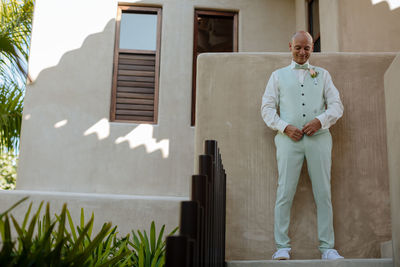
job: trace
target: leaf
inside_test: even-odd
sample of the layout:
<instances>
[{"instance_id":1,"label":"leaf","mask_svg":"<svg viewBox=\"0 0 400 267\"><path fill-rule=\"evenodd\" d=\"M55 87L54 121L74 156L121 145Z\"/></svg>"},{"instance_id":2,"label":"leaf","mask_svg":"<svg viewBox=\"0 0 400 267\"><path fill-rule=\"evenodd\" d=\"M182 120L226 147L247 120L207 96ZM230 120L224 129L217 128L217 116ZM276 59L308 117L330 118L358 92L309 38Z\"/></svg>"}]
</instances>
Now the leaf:
<instances>
[{"instance_id":1,"label":"leaf","mask_svg":"<svg viewBox=\"0 0 400 267\"><path fill-rule=\"evenodd\" d=\"M115 257L100 265L98 266L101 267L105 267L112 266L122 259L130 253L131 252L127 251L123 253L122 253L117 256L115 256Z\"/></svg>"},{"instance_id":2,"label":"leaf","mask_svg":"<svg viewBox=\"0 0 400 267\"><path fill-rule=\"evenodd\" d=\"M155 224L154 221L151 222L150 237L151 253L153 254L155 252L156 248L155 247L156 241L155 234L156 236L155 230L156 232L155 228Z\"/></svg>"},{"instance_id":3,"label":"leaf","mask_svg":"<svg viewBox=\"0 0 400 267\"><path fill-rule=\"evenodd\" d=\"M10 215L11 218L13 222L15 228L19 236L19 237L23 239L23 235L24 235L23 231L16 220L13 215Z\"/></svg>"},{"instance_id":4,"label":"leaf","mask_svg":"<svg viewBox=\"0 0 400 267\"><path fill-rule=\"evenodd\" d=\"M33 203L31 202L29 205L28 209L25 215L22 226L22 229L25 230L26 225L27 221L28 221L32 206Z\"/></svg>"},{"instance_id":5,"label":"leaf","mask_svg":"<svg viewBox=\"0 0 400 267\"><path fill-rule=\"evenodd\" d=\"M85 249L79 256L75 258L73 262L76 264L79 264L86 261L91 254L91 253L99 244L104 238L108 231L111 227L111 223L107 223L105 224L104 224L101 230Z\"/></svg>"},{"instance_id":6,"label":"leaf","mask_svg":"<svg viewBox=\"0 0 400 267\"><path fill-rule=\"evenodd\" d=\"M81 209L80 223L80 227L82 230L85 226L84 217L84 211L82 207Z\"/></svg>"},{"instance_id":7,"label":"leaf","mask_svg":"<svg viewBox=\"0 0 400 267\"><path fill-rule=\"evenodd\" d=\"M24 245L28 248L31 246L32 242L32 238L34 231L38 216L40 212L43 202L42 201L36 213L32 218L28 228L28 230L25 236L24 237Z\"/></svg>"},{"instance_id":8,"label":"leaf","mask_svg":"<svg viewBox=\"0 0 400 267\"><path fill-rule=\"evenodd\" d=\"M66 212L68 219L71 233L74 241L78 240L77 239L77 237L74 224L69 211L67 208Z\"/></svg>"},{"instance_id":9,"label":"leaf","mask_svg":"<svg viewBox=\"0 0 400 267\"><path fill-rule=\"evenodd\" d=\"M3 241L5 239L4 234L4 223L1 219L0 222L0 234L2 238Z\"/></svg>"},{"instance_id":10,"label":"leaf","mask_svg":"<svg viewBox=\"0 0 400 267\"><path fill-rule=\"evenodd\" d=\"M169 236L174 234L178 231L179 227L178 225L177 227L172 230L168 235Z\"/></svg>"},{"instance_id":11,"label":"leaf","mask_svg":"<svg viewBox=\"0 0 400 267\"><path fill-rule=\"evenodd\" d=\"M176 233L179 228L180 227L177 227L173 229L167 236L170 236ZM166 239L165 239L162 244L163 249L165 249L166 241Z\"/></svg>"},{"instance_id":12,"label":"leaf","mask_svg":"<svg viewBox=\"0 0 400 267\"><path fill-rule=\"evenodd\" d=\"M137 236L133 230L132 232L132 238L134 242L135 243L131 245L134 247L138 252L140 248L140 242Z\"/></svg>"},{"instance_id":13,"label":"leaf","mask_svg":"<svg viewBox=\"0 0 400 267\"><path fill-rule=\"evenodd\" d=\"M107 238L105 242L106 244L106 250L110 250L111 245L114 237L116 236L116 232L117 226L115 226L110 233Z\"/></svg>"},{"instance_id":14,"label":"leaf","mask_svg":"<svg viewBox=\"0 0 400 267\"><path fill-rule=\"evenodd\" d=\"M50 205L48 201L46 205L46 210L44 218L44 225L45 229L48 229L49 228L51 224L50 213Z\"/></svg>"},{"instance_id":15,"label":"leaf","mask_svg":"<svg viewBox=\"0 0 400 267\"><path fill-rule=\"evenodd\" d=\"M152 260L151 267L156 267L158 261L161 253L162 252L161 248L159 248L155 251L154 256Z\"/></svg>"},{"instance_id":16,"label":"leaf","mask_svg":"<svg viewBox=\"0 0 400 267\"><path fill-rule=\"evenodd\" d=\"M92 222L90 229L89 227L88 234L89 238L91 238L92 231L93 227L93 223ZM94 222L94 212L92 212L91 218Z\"/></svg>"},{"instance_id":17,"label":"leaf","mask_svg":"<svg viewBox=\"0 0 400 267\"><path fill-rule=\"evenodd\" d=\"M4 231L3 236L4 234L3 242L3 246L1 251L0 252L0 262L9 261L11 261L11 259L9 259L9 255L11 255L12 250L14 246L14 244L12 241L11 237L11 233L9 219L7 215L5 215L4 224Z\"/></svg>"},{"instance_id":18,"label":"leaf","mask_svg":"<svg viewBox=\"0 0 400 267\"><path fill-rule=\"evenodd\" d=\"M57 238L56 239L56 243L60 243L64 236L65 225L66 215L66 207L67 207L66 203L64 203L62 209L61 213L60 218L58 221L59 225Z\"/></svg>"},{"instance_id":19,"label":"leaf","mask_svg":"<svg viewBox=\"0 0 400 267\"><path fill-rule=\"evenodd\" d=\"M139 267L144 267L144 261L145 263L144 254L144 244L142 243L140 244L139 255L138 261L139 263Z\"/></svg>"},{"instance_id":20,"label":"leaf","mask_svg":"<svg viewBox=\"0 0 400 267\"><path fill-rule=\"evenodd\" d=\"M14 204L8 209L4 212L0 214L0 218L1 220L3 216L7 214L16 207L23 202L29 198L30 197L25 197L23 198Z\"/></svg>"},{"instance_id":21,"label":"leaf","mask_svg":"<svg viewBox=\"0 0 400 267\"><path fill-rule=\"evenodd\" d=\"M159 267L160 267L164 266L165 262L165 253L158 261L156 266Z\"/></svg>"},{"instance_id":22,"label":"leaf","mask_svg":"<svg viewBox=\"0 0 400 267\"><path fill-rule=\"evenodd\" d=\"M162 245L162 241L163 235L165 229L165 225L162 225L162 227L159 234L157 242L157 248L161 246Z\"/></svg>"},{"instance_id":23,"label":"leaf","mask_svg":"<svg viewBox=\"0 0 400 267\"><path fill-rule=\"evenodd\" d=\"M149 242L146 231L144 231L145 247L145 252L146 266L150 266L151 258L152 254L151 254Z\"/></svg>"},{"instance_id":24,"label":"leaf","mask_svg":"<svg viewBox=\"0 0 400 267\"><path fill-rule=\"evenodd\" d=\"M111 266L119 261L129 254L131 253L129 252L131 251L127 250L127 241L124 241L119 245L118 252L113 258L101 265L103 267L107 266Z\"/></svg>"},{"instance_id":25,"label":"leaf","mask_svg":"<svg viewBox=\"0 0 400 267\"><path fill-rule=\"evenodd\" d=\"M72 250L70 252L71 255L75 255L79 250L82 246L82 243L88 230L89 230L90 226L93 222L93 220L91 220L86 224L88 225L84 226L79 235L77 240L74 245Z\"/></svg>"}]
</instances>

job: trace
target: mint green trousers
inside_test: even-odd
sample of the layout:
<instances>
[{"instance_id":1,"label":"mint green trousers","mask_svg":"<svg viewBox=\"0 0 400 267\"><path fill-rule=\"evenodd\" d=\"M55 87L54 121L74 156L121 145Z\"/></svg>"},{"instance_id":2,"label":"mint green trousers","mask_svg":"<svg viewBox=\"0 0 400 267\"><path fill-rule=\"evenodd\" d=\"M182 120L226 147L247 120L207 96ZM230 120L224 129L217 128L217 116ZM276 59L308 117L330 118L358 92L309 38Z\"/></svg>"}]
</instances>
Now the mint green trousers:
<instances>
[{"instance_id":1,"label":"mint green trousers","mask_svg":"<svg viewBox=\"0 0 400 267\"><path fill-rule=\"evenodd\" d=\"M296 142L292 140L286 135L279 133L276 135L275 140L279 177L275 207L274 230L275 240L277 248L290 248L290 239L288 236L288 232L290 221L290 213L300 174L304 159L306 157L308 172L311 180L313 193L317 209L317 215L319 248L322 253L326 250L334 247L334 237L330 179L331 163L332 138L328 130L309 137L305 135L300 141Z\"/></svg>"}]
</instances>

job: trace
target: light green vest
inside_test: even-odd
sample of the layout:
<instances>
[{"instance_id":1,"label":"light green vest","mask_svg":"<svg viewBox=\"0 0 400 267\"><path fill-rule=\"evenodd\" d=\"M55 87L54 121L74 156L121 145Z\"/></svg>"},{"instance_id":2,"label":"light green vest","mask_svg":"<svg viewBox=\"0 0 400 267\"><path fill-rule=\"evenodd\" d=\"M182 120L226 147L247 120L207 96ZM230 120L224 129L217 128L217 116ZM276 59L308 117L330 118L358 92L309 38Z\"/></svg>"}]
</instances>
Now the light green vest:
<instances>
[{"instance_id":1,"label":"light green vest","mask_svg":"<svg viewBox=\"0 0 400 267\"><path fill-rule=\"evenodd\" d=\"M297 127L301 130L305 124L312 120L317 116L321 114L326 110L323 92L324 87L322 76L324 70L314 66L316 72L319 72L316 78L312 78L309 73L306 74L303 85L299 82L294 70L289 66L278 70L277 69L279 89L279 101L280 117L286 122ZM313 135L329 131L325 128L324 130L320 130Z\"/></svg>"}]
</instances>

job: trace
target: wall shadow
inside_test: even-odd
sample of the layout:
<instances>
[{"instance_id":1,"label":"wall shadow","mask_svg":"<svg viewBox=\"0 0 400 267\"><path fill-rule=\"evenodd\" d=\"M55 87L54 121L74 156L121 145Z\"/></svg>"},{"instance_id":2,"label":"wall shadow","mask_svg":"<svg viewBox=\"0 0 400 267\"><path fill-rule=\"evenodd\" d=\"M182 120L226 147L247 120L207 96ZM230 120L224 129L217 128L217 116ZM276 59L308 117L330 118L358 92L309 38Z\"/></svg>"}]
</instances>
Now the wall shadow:
<instances>
[{"instance_id":1,"label":"wall shadow","mask_svg":"<svg viewBox=\"0 0 400 267\"><path fill-rule=\"evenodd\" d=\"M182 133L172 127L168 127L168 121L162 121L157 125L109 122L115 30L115 20L111 19L105 26L103 31L87 36L80 48L65 53L57 65L41 71L35 81L27 86L22 127L20 160L18 174L17 189L80 192L114 193L148 195L163 195L184 196L188 194L188 182L182 177L189 177L193 167L187 164L182 165L181 159L189 159L190 149L181 152L180 145L189 145L181 137ZM162 112L162 105L158 112Z\"/></svg>"}]
</instances>

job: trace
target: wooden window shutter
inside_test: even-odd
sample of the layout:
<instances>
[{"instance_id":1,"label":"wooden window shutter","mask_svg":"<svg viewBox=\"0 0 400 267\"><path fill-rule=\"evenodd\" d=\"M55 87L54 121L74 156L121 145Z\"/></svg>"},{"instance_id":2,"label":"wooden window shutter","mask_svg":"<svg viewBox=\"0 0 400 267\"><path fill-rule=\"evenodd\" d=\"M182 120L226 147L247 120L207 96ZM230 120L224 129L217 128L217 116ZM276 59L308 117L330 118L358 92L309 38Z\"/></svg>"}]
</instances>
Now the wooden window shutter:
<instances>
[{"instance_id":1,"label":"wooden window shutter","mask_svg":"<svg viewBox=\"0 0 400 267\"><path fill-rule=\"evenodd\" d=\"M114 58L114 64L111 105L111 121L142 123L157 123L158 103L159 71L159 59L161 28L161 8L128 6L119 6L118 11L116 27L116 34Z\"/></svg>"}]
</instances>

